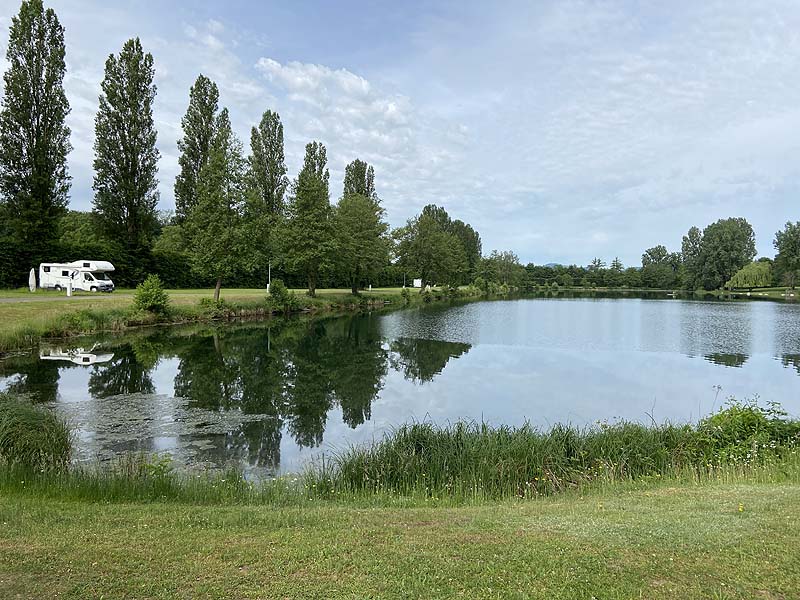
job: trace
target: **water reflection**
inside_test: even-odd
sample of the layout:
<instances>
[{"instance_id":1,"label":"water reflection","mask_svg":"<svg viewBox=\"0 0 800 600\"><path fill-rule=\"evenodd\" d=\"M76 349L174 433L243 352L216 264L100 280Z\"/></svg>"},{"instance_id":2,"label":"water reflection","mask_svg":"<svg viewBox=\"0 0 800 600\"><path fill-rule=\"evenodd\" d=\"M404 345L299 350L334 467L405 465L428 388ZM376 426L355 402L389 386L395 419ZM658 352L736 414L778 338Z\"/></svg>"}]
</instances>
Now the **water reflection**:
<instances>
[{"instance_id":1,"label":"water reflection","mask_svg":"<svg viewBox=\"0 0 800 600\"><path fill-rule=\"evenodd\" d=\"M781 357L782 364L786 367L793 368L800 374L800 354L786 354Z\"/></svg>"},{"instance_id":2,"label":"water reflection","mask_svg":"<svg viewBox=\"0 0 800 600\"><path fill-rule=\"evenodd\" d=\"M641 417L657 397L665 417L684 419L719 385L741 397L754 393L787 403L800 370L800 307L769 304L555 298L433 307L392 313L138 332L122 337L109 337L81 348L42 348L39 354L0 359L0 387L53 405L77 426L80 458L106 460L123 451L168 451L179 465L236 466L263 475L297 467L309 450L332 443L340 446L363 441L411 418L485 418L512 424L526 419L573 420L583 423L616 416Z\"/></svg>"},{"instance_id":3,"label":"water reflection","mask_svg":"<svg viewBox=\"0 0 800 600\"><path fill-rule=\"evenodd\" d=\"M431 381L434 377L442 372L449 360L462 356L472 348L470 344L423 339L409 338L401 338L391 343L392 357L392 368L403 373L405 378L420 384Z\"/></svg>"},{"instance_id":4,"label":"water reflection","mask_svg":"<svg viewBox=\"0 0 800 600\"><path fill-rule=\"evenodd\" d=\"M748 359L747 355L735 353L714 353L705 355L705 359L712 363L728 367L742 367Z\"/></svg>"},{"instance_id":5,"label":"water reflection","mask_svg":"<svg viewBox=\"0 0 800 600\"><path fill-rule=\"evenodd\" d=\"M165 449L195 464L241 463L276 473L281 462L281 444L286 433L297 447L317 447L322 443L329 417L336 410L349 428L355 428L372 418L372 405L382 389L390 365L416 384L430 381L443 370L448 361L469 351L470 345L404 338L389 344L382 337L377 316L352 316L263 326L245 325L193 330L189 333L140 335L124 341L108 341L103 345L104 361L88 366L88 377L84 389L89 397L69 408L71 417L81 425L81 438L92 445L92 457L107 457L122 451L154 451ZM1 363L8 390L32 396L36 401L55 402L58 398L60 373L67 369L82 369L64 353L66 361L56 363L31 357ZM159 394L154 379L163 380L166 373L172 380L172 394Z\"/></svg>"}]
</instances>

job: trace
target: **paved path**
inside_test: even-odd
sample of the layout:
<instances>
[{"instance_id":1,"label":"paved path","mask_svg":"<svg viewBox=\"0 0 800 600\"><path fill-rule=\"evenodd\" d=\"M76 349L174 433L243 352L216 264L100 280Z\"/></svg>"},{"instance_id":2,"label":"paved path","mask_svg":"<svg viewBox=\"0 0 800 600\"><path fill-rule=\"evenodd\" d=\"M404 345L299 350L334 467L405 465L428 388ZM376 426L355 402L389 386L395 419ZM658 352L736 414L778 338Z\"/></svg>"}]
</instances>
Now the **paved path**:
<instances>
[{"instance_id":1,"label":"paved path","mask_svg":"<svg viewBox=\"0 0 800 600\"><path fill-rule=\"evenodd\" d=\"M61 301L72 301L97 300L107 300L112 298L113 294L99 293L95 294L75 295L67 298L66 294L61 295L49 294L45 296L32 294L29 296L20 295L19 297L0 297L0 303L13 303L36 302ZM118 294L114 297L127 296L129 294Z\"/></svg>"}]
</instances>

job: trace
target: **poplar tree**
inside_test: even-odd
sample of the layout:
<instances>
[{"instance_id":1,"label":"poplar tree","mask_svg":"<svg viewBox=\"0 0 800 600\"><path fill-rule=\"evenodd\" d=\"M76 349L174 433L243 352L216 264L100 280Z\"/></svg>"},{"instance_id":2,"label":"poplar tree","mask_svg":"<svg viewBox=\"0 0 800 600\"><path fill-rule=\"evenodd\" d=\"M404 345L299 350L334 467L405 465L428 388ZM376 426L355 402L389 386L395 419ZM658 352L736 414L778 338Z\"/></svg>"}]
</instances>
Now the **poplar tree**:
<instances>
[{"instance_id":1,"label":"poplar tree","mask_svg":"<svg viewBox=\"0 0 800 600\"><path fill-rule=\"evenodd\" d=\"M216 120L214 136L206 165L200 171L197 186L197 203L189 212L186 223L192 266L197 273L215 280L214 300L219 301L221 287L224 280L248 268L251 257L249 237L243 224L243 218L246 199L246 162L243 156L242 145L233 133L227 109L223 109Z\"/></svg>"},{"instance_id":2,"label":"poplar tree","mask_svg":"<svg viewBox=\"0 0 800 600\"><path fill-rule=\"evenodd\" d=\"M335 246L333 238L332 214L329 197L329 176L325 146L317 141L307 144L303 167L294 183L293 195L288 206L289 218L284 230L283 242L285 259L288 267L305 275L308 283L308 295L315 296L320 273L332 266L332 259Z\"/></svg>"},{"instance_id":3,"label":"poplar tree","mask_svg":"<svg viewBox=\"0 0 800 600\"><path fill-rule=\"evenodd\" d=\"M53 10L44 8L41 0L22 1L19 13L12 18L6 55L9 67L4 76L4 94L0 111L0 216L2 223L0 234L7 236L7 252L16 254L15 267L9 274L9 283L17 284L27 277L27 268L46 260L54 260L52 254L59 221L66 211L70 181L67 165L67 156L71 148L69 140L70 131L64 122L70 109L64 90L65 60L64 30Z\"/></svg>"},{"instance_id":4,"label":"poplar tree","mask_svg":"<svg viewBox=\"0 0 800 600\"><path fill-rule=\"evenodd\" d=\"M359 159L356 159L346 166L343 184L343 198L352 195L359 195L371 200L377 200L374 179L374 170L372 166Z\"/></svg>"},{"instance_id":5,"label":"poplar tree","mask_svg":"<svg viewBox=\"0 0 800 600\"><path fill-rule=\"evenodd\" d=\"M258 126L251 129L251 151L250 164L251 174L255 190L260 201L262 210L268 215L280 215L284 209L284 196L289 183L285 163L283 126L278 113L268 109L263 115Z\"/></svg>"},{"instance_id":6,"label":"poplar tree","mask_svg":"<svg viewBox=\"0 0 800 600\"><path fill-rule=\"evenodd\" d=\"M180 172L176 177L174 189L177 222L183 222L190 211L197 203L197 186L200 172L207 162L215 130L215 123L217 116L219 96L217 85L201 73L190 90L188 108L181 122L184 135L178 142Z\"/></svg>"},{"instance_id":7,"label":"poplar tree","mask_svg":"<svg viewBox=\"0 0 800 600\"><path fill-rule=\"evenodd\" d=\"M364 172L370 174L372 198L356 192L350 192L340 200L335 210L334 227L336 242L335 262L339 271L347 280L350 285L352 294L356 295L359 288L389 264L391 240L388 234L389 227L385 220L385 212L374 190L374 173L371 166Z\"/></svg>"},{"instance_id":8,"label":"poplar tree","mask_svg":"<svg viewBox=\"0 0 800 600\"><path fill-rule=\"evenodd\" d=\"M98 112L95 120L94 209L107 234L123 243L133 264L128 278L137 279L143 275L144 258L150 247L157 224L156 207L159 197L157 189L157 165L160 155L156 145L157 134L153 117L153 104L156 92L152 54L143 52L140 39L127 40L118 56L110 55L106 61Z\"/></svg>"}]
</instances>

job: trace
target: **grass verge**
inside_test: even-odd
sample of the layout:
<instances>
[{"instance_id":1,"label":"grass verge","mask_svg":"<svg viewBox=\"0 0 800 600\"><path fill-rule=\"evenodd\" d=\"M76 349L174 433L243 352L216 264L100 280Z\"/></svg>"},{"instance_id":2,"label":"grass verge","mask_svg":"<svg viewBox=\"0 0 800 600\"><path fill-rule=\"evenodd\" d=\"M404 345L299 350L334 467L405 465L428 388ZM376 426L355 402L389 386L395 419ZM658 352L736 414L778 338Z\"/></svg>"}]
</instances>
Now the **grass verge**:
<instances>
[{"instance_id":1,"label":"grass verge","mask_svg":"<svg viewBox=\"0 0 800 600\"><path fill-rule=\"evenodd\" d=\"M33 347L43 338L63 338L106 331L121 331L133 327L213 321L223 319L267 317L282 311L270 304L264 290L234 290L225 291L221 302L213 303L211 290L168 290L171 308L162 315L135 310L133 306L133 292L124 290L108 295L82 295L69 298L50 292L39 291L35 294L7 291L0 295L0 348L0 354ZM404 295L400 288L388 288L362 292L358 297L345 290L319 290L314 299L299 291L294 292L293 312L319 312L349 311L387 306L402 306L452 298L439 289L428 296L412 292ZM478 292L470 287L459 290L459 296L473 296Z\"/></svg>"},{"instance_id":2,"label":"grass verge","mask_svg":"<svg viewBox=\"0 0 800 600\"><path fill-rule=\"evenodd\" d=\"M684 482L635 489L623 485L583 495L572 493L536 500L505 501L455 507L361 507L353 504L316 502L299 507L218 506L159 503L112 504L59 501L15 493L0 495L0 596L6 598L125 598L148 599L197 598L393 598L674 599L794 599L800 582L800 527L800 484Z\"/></svg>"}]
</instances>

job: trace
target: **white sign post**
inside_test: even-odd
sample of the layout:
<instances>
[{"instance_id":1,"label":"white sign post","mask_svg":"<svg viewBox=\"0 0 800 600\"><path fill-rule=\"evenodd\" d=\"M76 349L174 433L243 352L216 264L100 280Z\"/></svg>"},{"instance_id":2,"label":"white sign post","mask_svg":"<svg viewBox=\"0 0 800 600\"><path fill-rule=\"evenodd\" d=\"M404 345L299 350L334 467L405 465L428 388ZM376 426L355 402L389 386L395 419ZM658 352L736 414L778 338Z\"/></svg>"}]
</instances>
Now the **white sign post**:
<instances>
[{"instance_id":1,"label":"white sign post","mask_svg":"<svg viewBox=\"0 0 800 600\"><path fill-rule=\"evenodd\" d=\"M67 283L67 288L66 293L67 297L71 297L72 295L72 280L70 279Z\"/></svg>"},{"instance_id":2,"label":"white sign post","mask_svg":"<svg viewBox=\"0 0 800 600\"><path fill-rule=\"evenodd\" d=\"M36 288L36 278L35 269L31 268L29 275L29 289L31 293L35 292Z\"/></svg>"}]
</instances>

